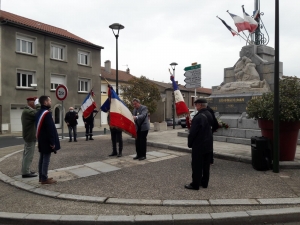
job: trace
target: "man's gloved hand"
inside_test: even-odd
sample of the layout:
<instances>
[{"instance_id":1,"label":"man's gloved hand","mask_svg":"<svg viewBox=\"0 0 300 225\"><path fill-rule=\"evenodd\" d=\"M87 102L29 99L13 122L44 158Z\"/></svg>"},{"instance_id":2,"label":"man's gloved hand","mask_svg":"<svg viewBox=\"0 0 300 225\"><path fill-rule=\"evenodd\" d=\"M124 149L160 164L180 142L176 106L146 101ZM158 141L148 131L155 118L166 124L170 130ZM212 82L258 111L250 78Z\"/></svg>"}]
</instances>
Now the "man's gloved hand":
<instances>
[{"instance_id":1,"label":"man's gloved hand","mask_svg":"<svg viewBox=\"0 0 300 225\"><path fill-rule=\"evenodd\" d=\"M34 102L34 105L40 104L39 101L38 97Z\"/></svg>"}]
</instances>

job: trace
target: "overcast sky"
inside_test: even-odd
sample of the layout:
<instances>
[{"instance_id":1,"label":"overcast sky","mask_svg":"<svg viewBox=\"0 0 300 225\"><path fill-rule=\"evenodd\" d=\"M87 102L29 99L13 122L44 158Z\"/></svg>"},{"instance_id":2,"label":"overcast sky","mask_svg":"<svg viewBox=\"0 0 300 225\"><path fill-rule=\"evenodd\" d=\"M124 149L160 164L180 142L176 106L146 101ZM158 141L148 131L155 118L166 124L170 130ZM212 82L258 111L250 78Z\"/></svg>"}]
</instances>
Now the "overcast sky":
<instances>
[{"instance_id":1,"label":"overcast sky","mask_svg":"<svg viewBox=\"0 0 300 225\"><path fill-rule=\"evenodd\" d=\"M116 40L109 26L113 23L119 23L125 26L125 29L120 31L118 42L119 46L119 70L126 70L127 64L132 74L138 77L143 75L150 79L158 81L169 82L169 64L173 62L178 63L175 76L179 83L184 84L184 67L189 66L195 61L202 66L202 87L210 88L223 82L223 72L225 68L234 66L239 57L239 52L245 44L244 40L237 36L233 37L223 24L216 17L217 15L227 22L232 28L236 29L232 20L226 11L242 16L242 9L240 5L244 5L247 13L252 15L254 8L254 0L108 0L46 0L1 0L1 9L12 13L64 29L93 43L104 47L102 54L102 67L107 59L112 62L112 68L116 68ZM280 59L283 63L283 75L300 76L300 39L299 17L300 7L299 0L280 1ZM260 6L263 13L262 19L267 29L270 39L268 46L274 47L275 0L261 0Z\"/></svg>"}]
</instances>

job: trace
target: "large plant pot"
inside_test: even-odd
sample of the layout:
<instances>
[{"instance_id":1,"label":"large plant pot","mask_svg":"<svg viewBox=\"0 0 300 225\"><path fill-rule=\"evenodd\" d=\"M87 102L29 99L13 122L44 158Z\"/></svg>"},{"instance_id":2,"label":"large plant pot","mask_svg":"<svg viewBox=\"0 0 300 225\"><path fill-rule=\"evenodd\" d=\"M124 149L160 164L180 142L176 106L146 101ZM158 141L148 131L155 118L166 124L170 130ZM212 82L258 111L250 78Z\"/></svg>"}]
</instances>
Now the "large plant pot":
<instances>
[{"instance_id":1,"label":"large plant pot","mask_svg":"<svg viewBox=\"0 0 300 225\"><path fill-rule=\"evenodd\" d=\"M279 143L280 141L279 150L279 160L282 161L294 161L297 145L298 138L298 134L300 127L300 121L292 122L282 122L281 120L280 124L279 135ZM262 136L266 137L273 141L273 121L260 119L259 118L258 123L259 127L261 128Z\"/></svg>"}]
</instances>

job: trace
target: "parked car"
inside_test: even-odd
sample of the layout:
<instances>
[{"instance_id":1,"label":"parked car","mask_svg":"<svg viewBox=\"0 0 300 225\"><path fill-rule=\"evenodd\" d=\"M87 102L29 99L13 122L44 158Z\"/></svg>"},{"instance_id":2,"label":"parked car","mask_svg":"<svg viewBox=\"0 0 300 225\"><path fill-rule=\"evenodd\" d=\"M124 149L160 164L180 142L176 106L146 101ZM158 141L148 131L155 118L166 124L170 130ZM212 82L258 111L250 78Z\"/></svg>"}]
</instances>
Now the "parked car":
<instances>
[{"instance_id":1,"label":"parked car","mask_svg":"<svg viewBox=\"0 0 300 225\"><path fill-rule=\"evenodd\" d=\"M167 126L173 126L173 119L172 118L168 118L165 120L167 124ZM180 121L181 122L180 118L175 118L175 125L180 125Z\"/></svg>"},{"instance_id":2,"label":"parked car","mask_svg":"<svg viewBox=\"0 0 300 225\"><path fill-rule=\"evenodd\" d=\"M181 119L180 117L180 124L182 128L186 128L187 124L186 126L186 117L182 117ZM192 120L196 113L196 111L194 111L190 113L191 119Z\"/></svg>"}]
</instances>

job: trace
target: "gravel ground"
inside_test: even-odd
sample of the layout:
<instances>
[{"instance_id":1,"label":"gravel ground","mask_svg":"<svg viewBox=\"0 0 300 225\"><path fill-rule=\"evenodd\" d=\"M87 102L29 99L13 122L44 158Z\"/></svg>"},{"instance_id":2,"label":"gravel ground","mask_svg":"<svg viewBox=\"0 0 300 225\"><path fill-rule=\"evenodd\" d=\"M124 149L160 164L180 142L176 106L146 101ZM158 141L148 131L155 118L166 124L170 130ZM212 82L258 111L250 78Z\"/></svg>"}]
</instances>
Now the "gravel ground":
<instances>
[{"instance_id":1,"label":"gravel ground","mask_svg":"<svg viewBox=\"0 0 300 225\"><path fill-rule=\"evenodd\" d=\"M42 187L49 190L72 194L106 197L150 199L221 199L260 198L298 197L299 192L294 192L295 188L300 186L300 174L299 170L287 170L277 174L270 171L262 172L254 170L251 165L237 162L216 159L214 164L211 168L211 178L208 188L197 191L185 190L183 186L191 181L190 155L184 155L176 158L129 167L114 171L84 178L61 182L55 185L46 185ZM109 136L99 136L93 141L85 141L80 138L78 143L63 141L61 142L62 148L57 154L52 155L49 169L55 169L109 159L108 155L111 153L111 142ZM0 169L3 173L12 176L20 175L22 157L22 153L18 153L1 162ZM131 155L135 154L135 146L124 142L124 146L123 155ZM38 156L40 155L36 152L33 162L33 168L37 168ZM160 148L148 147L148 151L160 151Z\"/></svg>"}]
</instances>

